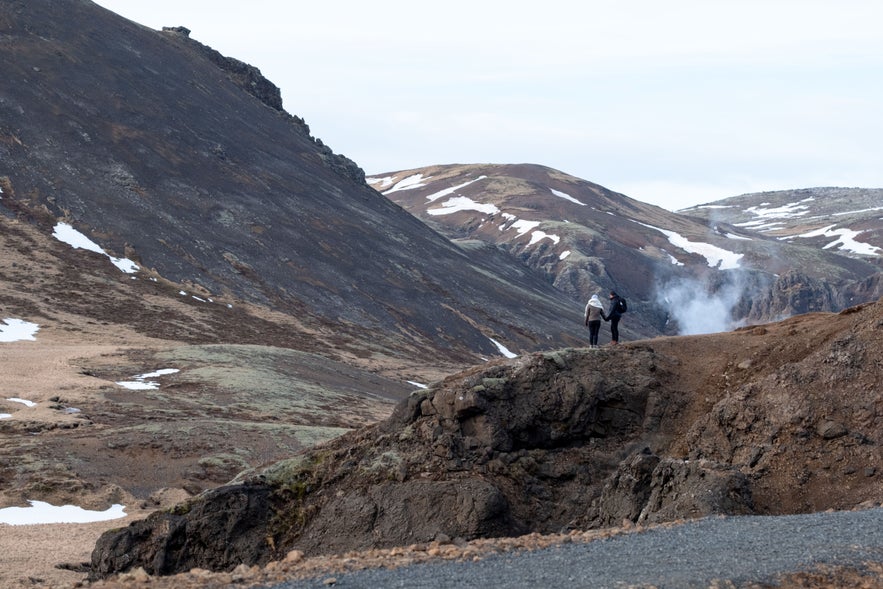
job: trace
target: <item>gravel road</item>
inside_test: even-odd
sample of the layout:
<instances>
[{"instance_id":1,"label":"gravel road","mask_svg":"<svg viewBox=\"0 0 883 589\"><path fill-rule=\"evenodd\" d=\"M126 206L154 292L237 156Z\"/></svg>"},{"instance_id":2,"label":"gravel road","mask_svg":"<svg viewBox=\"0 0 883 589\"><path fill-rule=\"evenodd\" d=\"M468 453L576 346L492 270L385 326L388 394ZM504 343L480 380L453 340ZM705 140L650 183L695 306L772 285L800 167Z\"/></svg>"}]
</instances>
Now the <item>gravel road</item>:
<instances>
[{"instance_id":1,"label":"gravel road","mask_svg":"<svg viewBox=\"0 0 883 589\"><path fill-rule=\"evenodd\" d=\"M621 588L636 585L651 585L660 589L706 587L715 579L741 582L770 580L778 574L806 569L818 564L857 565L868 561L883 562L883 507L865 510L782 516L713 517L668 528L656 528L583 544L567 544L535 551L497 555L475 562L443 562L408 566L392 570L376 569L336 575L334 588L433 588L532 588L546 587ZM277 584L272 589L328 588L329 574L318 578Z\"/></svg>"}]
</instances>

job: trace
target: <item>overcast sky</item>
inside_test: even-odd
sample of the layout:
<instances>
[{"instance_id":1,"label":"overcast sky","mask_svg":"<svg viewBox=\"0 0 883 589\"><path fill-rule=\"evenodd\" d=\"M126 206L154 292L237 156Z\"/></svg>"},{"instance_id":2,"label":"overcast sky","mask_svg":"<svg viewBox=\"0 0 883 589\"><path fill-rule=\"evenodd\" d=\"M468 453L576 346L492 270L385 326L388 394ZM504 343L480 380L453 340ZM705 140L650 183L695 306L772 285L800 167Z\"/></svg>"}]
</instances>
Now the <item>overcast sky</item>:
<instances>
[{"instance_id":1,"label":"overcast sky","mask_svg":"<svg viewBox=\"0 0 883 589\"><path fill-rule=\"evenodd\" d=\"M98 0L99 4L148 27L186 26L194 39L259 68L282 92L285 110L305 119L315 137L358 163L370 175L434 164L463 163L532 163L545 165L672 210L748 192L819 186L883 187L883 3L870 0L662 0L596 1L449 0L435 3L392 0L287 1L283 0Z\"/></svg>"}]
</instances>

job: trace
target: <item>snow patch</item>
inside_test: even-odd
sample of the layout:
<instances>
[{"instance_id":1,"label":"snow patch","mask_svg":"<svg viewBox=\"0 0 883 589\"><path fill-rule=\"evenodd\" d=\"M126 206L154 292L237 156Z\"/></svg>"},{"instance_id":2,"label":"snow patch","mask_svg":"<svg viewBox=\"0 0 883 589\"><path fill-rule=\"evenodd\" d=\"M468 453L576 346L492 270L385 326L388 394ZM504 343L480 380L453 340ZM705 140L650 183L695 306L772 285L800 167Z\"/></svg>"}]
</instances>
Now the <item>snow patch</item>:
<instances>
[{"instance_id":1,"label":"snow patch","mask_svg":"<svg viewBox=\"0 0 883 589\"><path fill-rule=\"evenodd\" d=\"M116 384L130 390L155 390L159 388L160 384L155 381L147 380L162 376L179 372L179 369L168 368L170 369L162 369L152 372L134 376L132 381L118 381Z\"/></svg>"},{"instance_id":2,"label":"snow patch","mask_svg":"<svg viewBox=\"0 0 883 589\"><path fill-rule=\"evenodd\" d=\"M507 358L516 358L518 355L514 353L509 350L503 345L499 342L493 339L494 338L489 338L491 342L495 345L501 354Z\"/></svg>"},{"instance_id":3,"label":"snow patch","mask_svg":"<svg viewBox=\"0 0 883 589\"><path fill-rule=\"evenodd\" d=\"M426 186L426 182L432 177L423 178L423 174L419 173L408 177L398 182L390 189L381 194L387 195L399 191L419 188L420 187Z\"/></svg>"},{"instance_id":4,"label":"snow patch","mask_svg":"<svg viewBox=\"0 0 883 589\"><path fill-rule=\"evenodd\" d=\"M809 213L809 207L803 203L814 201L814 197L810 197L797 202L771 208L763 208L770 205L770 203L761 203L760 205L748 208L744 211L757 217L770 218L785 218L798 217Z\"/></svg>"},{"instance_id":5,"label":"snow patch","mask_svg":"<svg viewBox=\"0 0 883 589\"><path fill-rule=\"evenodd\" d=\"M462 184L439 191L426 197L427 201L432 202L449 195L453 194L457 191L473 183L487 178L487 176L483 175Z\"/></svg>"},{"instance_id":6,"label":"snow patch","mask_svg":"<svg viewBox=\"0 0 883 589\"><path fill-rule=\"evenodd\" d=\"M452 214L461 211L474 210L486 214L491 215L501 212L495 205L479 203L467 197L461 196L455 196L442 203L441 208L432 209L428 209L427 213L435 216Z\"/></svg>"},{"instance_id":7,"label":"snow patch","mask_svg":"<svg viewBox=\"0 0 883 589\"><path fill-rule=\"evenodd\" d=\"M58 223L55 227L52 236L76 249L83 249L101 254L107 256L114 265L123 272L129 274L137 272L140 268L131 260L124 258L117 258L109 255L97 244L67 223Z\"/></svg>"},{"instance_id":8,"label":"snow patch","mask_svg":"<svg viewBox=\"0 0 883 589\"><path fill-rule=\"evenodd\" d=\"M30 507L11 507L0 509L0 523L11 525L27 525L65 523L87 523L112 520L126 517L125 508L122 504L115 504L104 511L90 511L74 505L54 506L48 503L30 500Z\"/></svg>"},{"instance_id":9,"label":"snow patch","mask_svg":"<svg viewBox=\"0 0 883 589\"><path fill-rule=\"evenodd\" d=\"M37 403L27 400L19 398L8 398L7 401L12 402L20 403L32 408L37 406Z\"/></svg>"},{"instance_id":10,"label":"snow patch","mask_svg":"<svg viewBox=\"0 0 883 589\"><path fill-rule=\"evenodd\" d=\"M559 255L559 260L564 260L571 255L572 252L570 250L566 250Z\"/></svg>"},{"instance_id":11,"label":"snow patch","mask_svg":"<svg viewBox=\"0 0 883 589\"><path fill-rule=\"evenodd\" d=\"M571 196L563 192L550 188L550 191L556 196L582 206L587 206L586 204Z\"/></svg>"},{"instance_id":12,"label":"snow patch","mask_svg":"<svg viewBox=\"0 0 883 589\"><path fill-rule=\"evenodd\" d=\"M519 237L533 230L542 223L538 221L519 220L511 224L509 228L514 228L518 230L517 237Z\"/></svg>"},{"instance_id":13,"label":"snow patch","mask_svg":"<svg viewBox=\"0 0 883 589\"><path fill-rule=\"evenodd\" d=\"M39 329L39 325L14 318L7 318L0 321L0 342L12 342L24 340L36 341L35 334Z\"/></svg>"},{"instance_id":14,"label":"snow patch","mask_svg":"<svg viewBox=\"0 0 883 589\"><path fill-rule=\"evenodd\" d=\"M697 206L686 208L681 211L687 211L701 209L720 209L733 208L733 205L697 205Z\"/></svg>"},{"instance_id":15,"label":"snow patch","mask_svg":"<svg viewBox=\"0 0 883 589\"><path fill-rule=\"evenodd\" d=\"M668 255L672 264L678 266L682 266L686 265L684 263L679 261L675 256L667 252L666 252Z\"/></svg>"},{"instance_id":16,"label":"snow patch","mask_svg":"<svg viewBox=\"0 0 883 589\"><path fill-rule=\"evenodd\" d=\"M855 238L864 231L857 231L846 228L835 229L836 225L829 226L792 237L810 238L815 237L832 237L837 238L823 247L823 249L835 248L861 255L875 256L880 254L881 248L862 242L857 241Z\"/></svg>"},{"instance_id":17,"label":"snow patch","mask_svg":"<svg viewBox=\"0 0 883 589\"><path fill-rule=\"evenodd\" d=\"M740 267L739 261L743 256L743 254L732 252L707 243L690 241L685 237L675 232L666 230L650 225L635 221L636 223L658 231L665 235L670 243L684 251L697 254L705 257L709 267L718 268L722 270L731 269L736 269Z\"/></svg>"},{"instance_id":18,"label":"snow patch","mask_svg":"<svg viewBox=\"0 0 883 589\"><path fill-rule=\"evenodd\" d=\"M883 210L883 207L873 207L871 208L845 212L835 213L831 216L844 216L856 214L860 214L879 210Z\"/></svg>"},{"instance_id":19,"label":"snow patch","mask_svg":"<svg viewBox=\"0 0 883 589\"><path fill-rule=\"evenodd\" d=\"M548 234L542 231L533 231L531 234L531 239L528 246L533 245L537 243L543 239L550 239L553 243L558 244L560 241L560 236L552 234Z\"/></svg>"},{"instance_id":20,"label":"snow patch","mask_svg":"<svg viewBox=\"0 0 883 589\"><path fill-rule=\"evenodd\" d=\"M380 189L385 188L392 185L394 181L394 176L386 176L388 177L378 178L374 177L370 178L366 178L366 183L372 186L375 184L380 184Z\"/></svg>"}]
</instances>

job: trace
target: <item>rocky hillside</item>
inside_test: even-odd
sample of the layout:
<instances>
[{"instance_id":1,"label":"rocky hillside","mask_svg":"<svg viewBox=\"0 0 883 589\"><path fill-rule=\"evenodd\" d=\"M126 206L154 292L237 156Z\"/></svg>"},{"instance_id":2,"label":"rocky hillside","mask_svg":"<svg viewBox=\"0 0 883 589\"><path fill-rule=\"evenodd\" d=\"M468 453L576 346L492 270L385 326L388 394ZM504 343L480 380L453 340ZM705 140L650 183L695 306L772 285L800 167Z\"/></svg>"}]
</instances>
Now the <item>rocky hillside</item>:
<instances>
[{"instance_id":1,"label":"rocky hillside","mask_svg":"<svg viewBox=\"0 0 883 589\"><path fill-rule=\"evenodd\" d=\"M515 353L573 344L582 338L581 309L524 266L493 267L472 260L419 221L366 186L359 168L314 138L303 121L283 111L278 89L253 67L222 55L190 38L182 26L154 32L83 0L35 0L2 4L0 15L5 37L0 49L0 74L5 82L0 90L0 213L51 229L58 220L70 224L114 256L132 259L137 265L204 297L232 297L294 316L313 327L332 324L405 357L469 362L500 355L502 347Z\"/></svg>"},{"instance_id":2,"label":"rocky hillside","mask_svg":"<svg viewBox=\"0 0 883 589\"><path fill-rule=\"evenodd\" d=\"M103 509L116 502L134 510L140 504L154 505L152 497L187 495L228 481L244 468L287 456L389 415L394 403L415 388L405 380L428 382L453 367L440 361L434 368L402 361L331 325L308 327L295 318L231 298L211 298L148 272L124 273L105 254L70 245L69 236L0 215L0 440L0 507L27 505L28 500ZM7 330L18 323L32 326L27 338L11 337Z\"/></svg>"},{"instance_id":3,"label":"rocky hillside","mask_svg":"<svg viewBox=\"0 0 883 589\"><path fill-rule=\"evenodd\" d=\"M197 567L228 571L240 563L264 563L296 548L310 554L426 542L442 537L463 539L619 525L622 521L657 522L715 514L783 514L847 508L883 498L883 415L879 387L883 374L876 352L883 344L883 305L883 301L831 314L812 314L725 334L654 339L613 348L563 350L497 361L450 376L400 402L390 418L273 465L241 475L238 480L102 537L93 553L92 574L96 578L141 565L149 574L168 574Z\"/></svg>"},{"instance_id":4,"label":"rocky hillside","mask_svg":"<svg viewBox=\"0 0 883 589\"><path fill-rule=\"evenodd\" d=\"M685 209L682 213L701 218L710 223L725 223L773 237L783 242L803 244L874 262L883 267L883 189L842 188L822 187L747 194Z\"/></svg>"},{"instance_id":5,"label":"rocky hillside","mask_svg":"<svg viewBox=\"0 0 883 589\"><path fill-rule=\"evenodd\" d=\"M750 225L691 215L672 213L552 169L533 165L449 165L394 172L367 179L369 184L468 251L473 259L483 257L490 247L531 269L543 274L550 283L575 301L584 302L593 293L614 289L628 298L633 310L624 324L635 336L722 331L742 324L768 321L808 311L834 311L881 296L878 255L846 256L808 241L783 240L758 232ZM832 209L851 210L858 206L842 201Z\"/></svg>"}]
</instances>

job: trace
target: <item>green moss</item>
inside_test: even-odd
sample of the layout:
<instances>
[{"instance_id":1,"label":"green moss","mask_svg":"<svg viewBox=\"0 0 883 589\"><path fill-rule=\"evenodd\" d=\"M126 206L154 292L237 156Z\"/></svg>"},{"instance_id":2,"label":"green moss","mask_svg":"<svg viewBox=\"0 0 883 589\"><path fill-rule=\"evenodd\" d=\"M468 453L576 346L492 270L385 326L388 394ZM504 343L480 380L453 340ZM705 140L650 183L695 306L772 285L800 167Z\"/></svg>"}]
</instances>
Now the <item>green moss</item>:
<instances>
[{"instance_id":1,"label":"green moss","mask_svg":"<svg viewBox=\"0 0 883 589\"><path fill-rule=\"evenodd\" d=\"M198 462L199 466L205 469L209 469L214 468L227 470L232 468L245 469L249 466L247 462L238 456L230 454L219 454L211 456L203 457Z\"/></svg>"},{"instance_id":2,"label":"green moss","mask_svg":"<svg viewBox=\"0 0 883 589\"><path fill-rule=\"evenodd\" d=\"M555 351L547 352L543 353L543 357L548 360L550 360L555 363L557 367L562 369L567 367L567 361L565 357L565 350L557 350Z\"/></svg>"},{"instance_id":3,"label":"green moss","mask_svg":"<svg viewBox=\"0 0 883 589\"><path fill-rule=\"evenodd\" d=\"M395 478L395 475L404 459L395 451L387 451L377 457L368 465L363 469L367 472L373 474L384 473L389 477Z\"/></svg>"},{"instance_id":4,"label":"green moss","mask_svg":"<svg viewBox=\"0 0 883 589\"><path fill-rule=\"evenodd\" d=\"M277 462L269 466L261 473L269 485L281 488L285 488L293 484L296 484L311 476L314 470L315 464L312 458L308 456L302 455Z\"/></svg>"},{"instance_id":5,"label":"green moss","mask_svg":"<svg viewBox=\"0 0 883 589\"><path fill-rule=\"evenodd\" d=\"M492 391L499 391L503 389L508 381L508 379L504 378L482 378L482 387Z\"/></svg>"},{"instance_id":6,"label":"green moss","mask_svg":"<svg viewBox=\"0 0 883 589\"><path fill-rule=\"evenodd\" d=\"M181 503L177 504L168 509L168 513L178 516L183 516L189 513L192 509L192 505L190 501L188 501Z\"/></svg>"},{"instance_id":7,"label":"green moss","mask_svg":"<svg viewBox=\"0 0 883 589\"><path fill-rule=\"evenodd\" d=\"M398 440L402 442L408 441L414 439L415 435L415 432L412 424L406 425L398 436Z\"/></svg>"},{"instance_id":8,"label":"green moss","mask_svg":"<svg viewBox=\"0 0 883 589\"><path fill-rule=\"evenodd\" d=\"M319 471L328 457L328 453L318 452L314 454L298 456L275 463L262 472L267 483L274 487L274 504L278 506L275 510L268 529L270 541L275 545L285 545L284 539L294 537L307 523L309 510L306 499L313 489L317 488L321 475Z\"/></svg>"}]
</instances>

